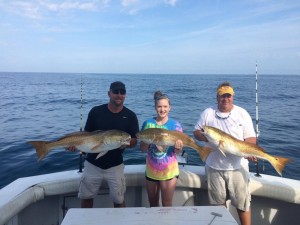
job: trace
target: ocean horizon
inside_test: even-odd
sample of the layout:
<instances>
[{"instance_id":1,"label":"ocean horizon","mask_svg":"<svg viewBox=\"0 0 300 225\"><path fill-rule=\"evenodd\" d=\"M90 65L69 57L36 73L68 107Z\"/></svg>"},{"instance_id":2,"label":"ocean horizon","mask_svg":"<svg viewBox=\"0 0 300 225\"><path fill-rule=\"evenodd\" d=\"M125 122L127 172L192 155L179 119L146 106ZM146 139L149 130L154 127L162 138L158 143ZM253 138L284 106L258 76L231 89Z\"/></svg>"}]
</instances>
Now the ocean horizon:
<instances>
[{"instance_id":1,"label":"ocean horizon","mask_svg":"<svg viewBox=\"0 0 300 225\"><path fill-rule=\"evenodd\" d=\"M34 74L43 75L52 75L50 74L56 75L60 74L61 75L73 75L77 76L78 75L82 76L87 75L95 75L99 76L114 75L118 76L118 75L122 76L126 76L130 75L137 76L135 75L142 76L148 75L169 76L171 75L174 76L178 75L183 76L181 75L187 76L185 75L192 76L250 76L257 75L254 73L247 73L243 74L237 73L228 73L224 74L214 73L139 73L133 72L121 73L91 72L38 72L40 71L34 72L30 71L28 72L8 71L0 71L0 74L7 74L5 75L12 74L17 74L24 75L28 74L30 75ZM269 73L261 74L259 72L258 77L265 76L300 76L300 72L299 74L267 74Z\"/></svg>"}]
</instances>

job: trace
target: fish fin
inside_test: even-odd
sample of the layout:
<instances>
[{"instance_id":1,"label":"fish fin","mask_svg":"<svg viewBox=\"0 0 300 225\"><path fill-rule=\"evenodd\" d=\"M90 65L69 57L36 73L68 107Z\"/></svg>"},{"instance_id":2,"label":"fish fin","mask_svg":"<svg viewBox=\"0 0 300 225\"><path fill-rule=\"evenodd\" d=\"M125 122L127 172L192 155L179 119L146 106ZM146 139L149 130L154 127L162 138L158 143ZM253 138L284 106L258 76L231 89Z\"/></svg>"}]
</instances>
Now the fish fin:
<instances>
[{"instance_id":1,"label":"fish fin","mask_svg":"<svg viewBox=\"0 0 300 225\"><path fill-rule=\"evenodd\" d=\"M42 160L48 153L50 150L47 146L47 142L43 141L31 141L27 142L27 143L32 145L36 150L37 155L38 157L38 161Z\"/></svg>"},{"instance_id":2,"label":"fish fin","mask_svg":"<svg viewBox=\"0 0 300 225\"><path fill-rule=\"evenodd\" d=\"M156 145L156 148L161 152L163 152L166 148L168 146L164 145L159 146L161 145Z\"/></svg>"},{"instance_id":3,"label":"fish fin","mask_svg":"<svg viewBox=\"0 0 300 225\"><path fill-rule=\"evenodd\" d=\"M281 157L275 156L274 155L274 160L271 160L269 161L275 169L280 176L282 176L282 171L286 165L288 163L292 161L292 159L288 158Z\"/></svg>"},{"instance_id":4,"label":"fish fin","mask_svg":"<svg viewBox=\"0 0 300 225\"><path fill-rule=\"evenodd\" d=\"M226 155L224 151L219 148L219 150L222 154L225 158L226 156Z\"/></svg>"},{"instance_id":5,"label":"fish fin","mask_svg":"<svg viewBox=\"0 0 300 225\"><path fill-rule=\"evenodd\" d=\"M59 141L69 137L76 136L81 136L90 135L90 132L82 131L78 131L70 133L69 133L60 138L57 139L57 141Z\"/></svg>"},{"instance_id":6,"label":"fish fin","mask_svg":"<svg viewBox=\"0 0 300 225\"><path fill-rule=\"evenodd\" d=\"M222 140L220 140L218 145L219 149L222 145L223 148L224 144L224 141Z\"/></svg>"},{"instance_id":7,"label":"fish fin","mask_svg":"<svg viewBox=\"0 0 300 225\"><path fill-rule=\"evenodd\" d=\"M101 148L101 145L104 143L100 143L91 148L91 151L95 151L99 148Z\"/></svg>"},{"instance_id":8,"label":"fish fin","mask_svg":"<svg viewBox=\"0 0 300 225\"><path fill-rule=\"evenodd\" d=\"M224 157L226 157L226 155L222 149L220 149L224 146L224 142L225 141L221 140L219 142L218 148L220 152L221 152Z\"/></svg>"},{"instance_id":9,"label":"fish fin","mask_svg":"<svg viewBox=\"0 0 300 225\"><path fill-rule=\"evenodd\" d=\"M97 159L105 155L108 151L102 151L104 152L100 152L97 156L96 159Z\"/></svg>"},{"instance_id":10,"label":"fish fin","mask_svg":"<svg viewBox=\"0 0 300 225\"><path fill-rule=\"evenodd\" d=\"M98 134L104 132L103 130L96 130L92 132L89 132L93 134Z\"/></svg>"},{"instance_id":11,"label":"fish fin","mask_svg":"<svg viewBox=\"0 0 300 225\"><path fill-rule=\"evenodd\" d=\"M77 131L69 133L64 136L64 138L70 136L82 135L86 135L97 134L103 132L103 130L96 130L91 132L85 131Z\"/></svg>"},{"instance_id":12,"label":"fish fin","mask_svg":"<svg viewBox=\"0 0 300 225\"><path fill-rule=\"evenodd\" d=\"M64 137L58 139L58 141L67 138L65 137L76 136L83 136L87 135L88 136L101 133L104 131L102 130L96 130L91 132L85 131L77 131L69 133L65 135L64 136Z\"/></svg>"}]
</instances>

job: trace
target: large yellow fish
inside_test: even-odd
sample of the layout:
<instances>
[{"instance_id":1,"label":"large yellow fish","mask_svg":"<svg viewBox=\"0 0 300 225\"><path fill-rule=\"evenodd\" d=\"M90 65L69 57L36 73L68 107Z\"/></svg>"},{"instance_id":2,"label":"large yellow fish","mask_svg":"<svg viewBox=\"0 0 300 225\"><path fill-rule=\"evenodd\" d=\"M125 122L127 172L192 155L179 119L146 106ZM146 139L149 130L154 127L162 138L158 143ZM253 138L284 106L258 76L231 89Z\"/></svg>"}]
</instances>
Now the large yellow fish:
<instances>
[{"instance_id":1,"label":"large yellow fish","mask_svg":"<svg viewBox=\"0 0 300 225\"><path fill-rule=\"evenodd\" d=\"M180 139L183 143L184 146L197 150L198 154L199 154L202 161L205 161L207 157L213 150L212 148L205 146L201 146L197 145L194 139L183 133L178 131L172 131L160 128L150 128L145 130L144 130L137 133L136 135L138 139L148 144L155 144L161 146L174 146L176 141Z\"/></svg>"},{"instance_id":2,"label":"large yellow fish","mask_svg":"<svg viewBox=\"0 0 300 225\"><path fill-rule=\"evenodd\" d=\"M267 160L275 169L282 177L282 171L285 166L291 159L286 158L282 157L274 156L267 154L264 149L259 146L255 144L239 140L232 136L226 133L219 129L209 126L204 126L201 131L201 132L207 139L210 144L219 149L224 156L227 154L231 154L243 157L249 157L253 156L262 159Z\"/></svg>"},{"instance_id":3,"label":"large yellow fish","mask_svg":"<svg viewBox=\"0 0 300 225\"><path fill-rule=\"evenodd\" d=\"M28 143L34 146L39 160L43 159L48 153L50 151L55 148L63 148L71 146L75 146L79 150L86 153L99 153L97 157L98 158L104 155L107 151L111 150L116 149L123 145L130 145L131 136L127 133L119 130L108 130L106 131L82 132L77 132L64 136L60 138L56 141L29 141Z\"/></svg>"}]
</instances>

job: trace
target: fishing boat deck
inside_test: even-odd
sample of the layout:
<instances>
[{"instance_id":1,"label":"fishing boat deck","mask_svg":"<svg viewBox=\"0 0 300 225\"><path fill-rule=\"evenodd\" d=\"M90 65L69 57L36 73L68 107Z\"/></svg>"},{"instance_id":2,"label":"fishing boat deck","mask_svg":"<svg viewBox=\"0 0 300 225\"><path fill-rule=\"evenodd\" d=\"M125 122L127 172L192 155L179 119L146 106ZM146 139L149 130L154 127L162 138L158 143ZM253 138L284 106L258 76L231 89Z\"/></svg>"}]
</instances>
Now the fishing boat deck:
<instances>
[{"instance_id":1,"label":"fishing boat deck","mask_svg":"<svg viewBox=\"0 0 300 225\"><path fill-rule=\"evenodd\" d=\"M20 178L0 190L0 224L13 225L18 225L29 224L33 225L46 224L60 224L65 217L66 213L72 212L74 208L80 208L80 202L77 196L81 173L75 170L69 171L23 178ZM261 174L261 177L257 177L251 174L250 186L252 197L251 203L253 224L260 224L269 225L294 224L294 221L300 221L300 214L298 213L300 209L300 181ZM210 208L207 196L207 186L206 181L205 168L201 166L193 166L188 165L180 167L180 174L174 194L173 204L174 208L179 207L206 207ZM149 207L145 185L145 176L144 178L145 165L127 165L125 169L126 183L127 185L125 197L126 206L129 208L140 208L141 212ZM113 206L109 194L108 185L104 184L95 200L94 208L100 210L112 210ZM229 200L227 209L232 216L238 221L236 211L231 205ZM207 218L211 218L210 212L208 212ZM152 216L149 220L154 220L156 216ZM34 220L31 219L34 214Z\"/></svg>"}]
</instances>

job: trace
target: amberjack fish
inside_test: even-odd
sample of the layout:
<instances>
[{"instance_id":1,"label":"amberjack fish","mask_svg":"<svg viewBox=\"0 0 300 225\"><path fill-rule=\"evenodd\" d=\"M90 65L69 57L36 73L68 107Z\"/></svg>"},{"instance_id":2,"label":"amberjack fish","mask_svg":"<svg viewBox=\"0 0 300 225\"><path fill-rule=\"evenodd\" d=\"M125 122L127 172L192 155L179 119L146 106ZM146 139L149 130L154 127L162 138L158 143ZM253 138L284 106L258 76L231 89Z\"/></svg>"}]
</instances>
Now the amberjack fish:
<instances>
[{"instance_id":1,"label":"amberjack fish","mask_svg":"<svg viewBox=\"0 0 300 225\"><path fill-rule=\"evenodd\" d=\"M249 157L253 156L268 161L275 169L280 176L282 176L282 171L286 164L292 160L287 158L269 155L264 149L259 146L255 144L239 140L217 128L209 126L204 126L200 132L207 138L208 142L216 148L220 150L220 151L225 157L227 153L243 157Z\"/></svg>"},{"instance_id":2,"label":"amberjack fish","mask_svg":"<svg viewBox=\"0 0 300 225\"><path fill-rule=\"evenodd\" d=\"M178 131L172 131L160 128L151 128L144 130L137 133L136 135L138 139L148 144L155 144L161 146L174 146L176 141L180 139L183 143L183 146L192 148L193 149L197 150L198 154L199 154L202 161L205 161L207 157L213 150L212 148L205 146L201 146L197 144L194 140L194 139L183 133Z\"/></svg>"},{"instance_id":3,"label":"amberjack fish","mask_svg":"<svg viewBox=\"0 0 300 225\"><path fill-rule=\"evenodd\" d=\"M106 131L82 132L77 132L66 135L62 137L55 141L28 141L27 143L31 144L36 150L37 155L39 160L43 159L52 149L59 148L65 148L71 146L75 146L79 150L86 153L100 153L97 155L97 159L105 154L109 151L118 148L123 145L130 145L131 136L127 133L119 130L108 130Z\"/></svg>"}]
</instances>

